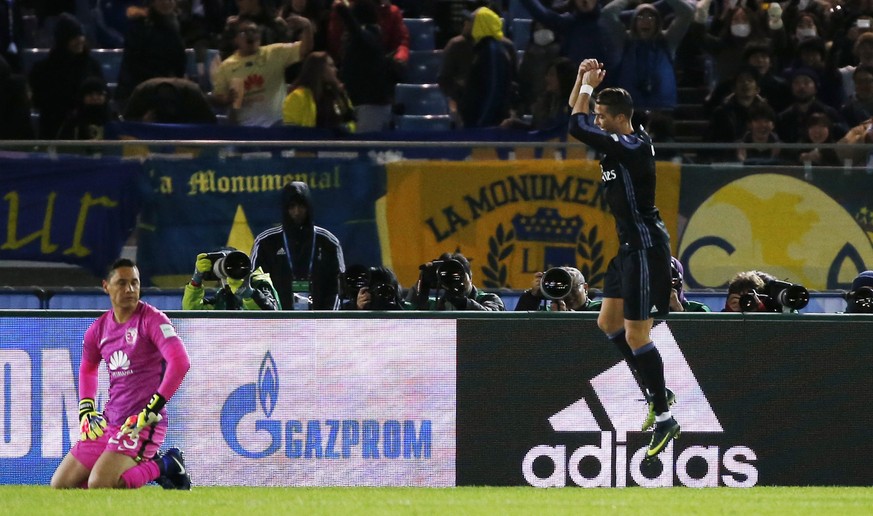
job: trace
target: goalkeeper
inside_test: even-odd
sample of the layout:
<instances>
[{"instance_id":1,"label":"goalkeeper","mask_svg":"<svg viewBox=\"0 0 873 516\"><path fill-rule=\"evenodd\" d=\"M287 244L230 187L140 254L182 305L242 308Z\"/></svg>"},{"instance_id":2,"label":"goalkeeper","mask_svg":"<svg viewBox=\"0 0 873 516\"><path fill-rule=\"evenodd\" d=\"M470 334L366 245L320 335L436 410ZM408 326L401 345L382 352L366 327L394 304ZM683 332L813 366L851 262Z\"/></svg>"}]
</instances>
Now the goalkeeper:
<instances>
[{"instance_id":1,"label":"goalkeeper","mask_svg":"<svg viewBox=\"0 0 873 516\"><path fill-rule=\"evenodd\" d=\"M199 253L195 260L195 270L189 283L185 285L182 302L182 310L282 310L278 294L273 285L269 274L264 272L260 267L251 272L251 262L247 261L247 267L222 267L220 262L218 268L209 253ZM217 280L221 282L221 286L213 296L207 297L203 283L208 280ZM225 252L230 251L240 254L247 260L245 253L229 247Z\"/></svg>"},{"instance_id":2,"label":"goalkeeper","mask_svg":"<svg viewBox=\"0 0 873 516\"><path fill-rule=\"evenodd\" d=\"M130 259L120 259L114 263L102 283L103 289L109 296L112 308L97 319L85 332L79 374L79 407L80 437L59 465L50 482L53 488L137 488L155 480L165 488L190 489L190 481L181 451L173 447L160 456L158 451L167 433L168 423L165 405L179 387L190 366L188 355L183 343L165 314L140 300L140 280L138 268ZM109 374L109 400L101 413L95 402L98 385L98 371L101 360L106 362Z\"/></svg>"}]
</instances>

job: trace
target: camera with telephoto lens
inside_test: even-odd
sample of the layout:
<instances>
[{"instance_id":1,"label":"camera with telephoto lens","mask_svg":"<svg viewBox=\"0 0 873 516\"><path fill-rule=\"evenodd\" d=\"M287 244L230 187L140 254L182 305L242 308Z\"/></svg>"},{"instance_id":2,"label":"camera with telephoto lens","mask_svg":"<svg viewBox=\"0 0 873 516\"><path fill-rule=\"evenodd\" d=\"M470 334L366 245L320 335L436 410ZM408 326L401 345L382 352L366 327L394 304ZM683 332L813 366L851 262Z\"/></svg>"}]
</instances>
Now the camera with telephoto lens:
<instances>
[{"instance_id":1,"label":"camera with telephoto lens","mask_svg":"<svg viewBox=\"0 0 873 516\"><path fill-rule=\"evenodd\" d=\"M809 299L809 292L805 287L778 280L769 280L759 292L754 290L740 296L740 306L742 311L757 311L760 302L764 307L764 311L780 312L784 309L799 310L807 306Z\"/></svg>"},{"instance_id":2,"label":"camera with telephoto lens","mask_svg":"<svg viewBox=\"0 0 873 516\"><path fill-rule=\"evenodd\" d=\"M463 265L459 261L452 259L446 260L436 260L420 266L422 282L428 285L436 285L440 288L452 294L461 295L465 294L465 287L466 271Z\"/></svg>"},{"instance_id":3,"label":"camera with telephoto lens","mask_svg":"<svg viewBox=\"0 0 873 516\"><path fill-rule=\"evenodd\" d=\"M573 278L567 270L561 267L553 267L544 272L540 280L540 289L543 298L554 301L565 300L573 293Z\"/></svg>"},{"instance_id":4,"label":"camera with telephoto lens","mask_svg":"<svg viewBox=\"0 0 873 516\"><path fill-rule=\"evenodd\" d=\"M682 276L679 271L674 264L671 263L671 288L678 292L682 290L683 286L683 280Z\"/></svg>"},{"instance_id":5,"label":"camera with telephoto lens","mask_svg":"<svg viewBox=\"0 0 873 516\"><path fill-rule=\"evenodd\" d=\"M355 301L361 289L366 288L372 297L368 309L373 310L389 310L402 308L399 303L398 286L392 275L386 270L375 267L367 267L359 265L351 265L345 273L340 273L340 293L342 298Z\"/></svg>"},{"instance_id":6,"label":"camera with telephoto lens","mask_svg":"<svg viewBox=\"0 0 873 516\"><path fill-rule=\"evenodd\" d=\"M845 298L851 309L846 311L850 313L856 313L873 314L873 288L866 286L862 286L857 289L846 293Z\"/></svg>"},{"instance_id":7,"label":"camera with telephoto lens","mask_svg":"<svg viewBox=\"0 0 873 516\"><path fill-rule=\"evenodd\" d=\"M242 251L234 250L223 250L209 253L205 256L212 262L212 270L203 273L203 280L221 280L229 278L237 280L245 279L252 272L252 264L248 255Z\"/></svg>"}]
</instances>

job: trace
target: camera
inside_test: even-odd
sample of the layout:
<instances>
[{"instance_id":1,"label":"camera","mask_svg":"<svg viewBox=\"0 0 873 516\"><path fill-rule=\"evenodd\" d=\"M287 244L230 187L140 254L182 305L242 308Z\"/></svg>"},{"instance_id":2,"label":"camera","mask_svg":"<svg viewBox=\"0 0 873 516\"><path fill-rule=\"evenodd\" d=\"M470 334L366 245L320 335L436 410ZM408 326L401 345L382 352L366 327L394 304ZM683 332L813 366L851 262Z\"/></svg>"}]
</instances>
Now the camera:
<instances>
[{"instance_id":1,"label":"camera","mask_svg":"<svg viewBox=\"0 0 873 516\"><path fill-rule=\"evenodd\" d=\"M544 272L540 280L540 288L543 298L555 301L567 299L573 293L573 279L569 272L563 268L559 267L553 267Z\"/></svg>"},{"instance_id":2,"label":"camera","mask_svg":"<svg viewBox=\"0 0 873 516\"><path fill-rule=\"evenodd\" d=\"M212 270L203 274L203 280L221 280L229 278L237 280L241 280L247 277L251 272L252 268L252 264L248 255L241 251L235 250L222 250L206 254L208 259L212 262Z\"/></svg>"},{"instance_id":3,"label":"camera","mask_svg":"<svg viewBox=\"0 0 873 516\"><path fill-rule=\"evenodd\" d=\"M764 306L764 311L780 312L784 309L793 310L799 310L807 306L809 302L809 292L805 287L778 280L771 280L766 283L761 292L754 290L740 296L740 306L743 311L757 311L760 303Z\"/></svg>"},{"instance_id":4,"label":"camera","mask_svg":"<svg viewBox=\"0 0 873 516\"><path fill-rule=\"evenodd\" d=\"M377 267L367 267L360 265L351 265L345 273L340 273L340 289L341 297L348 300L355 301L361 289L366 288L372 296L368 309L373 310L397 310L402 309L399 302L398 285L390 271Z\"/></svg>"},{"instance_id":5,"label":"camera","mask_svg":"<svg viewBox=\"0 0 873 516\"><path fill-rule=\"evenodd\" d=\"M679 271L675 265L671 263L671 288L678 292L682 290L683 286L683 280L682 276Z\"/></svg>"},{"instance_id":6,"label":"camera","mask_svg":"<svg viewBox=\"0 0 873 516\"><path fill-rule=\"evenodd\" d=\"M456 295L464 295L465 291L465 287L466 271L464 267L459 261L452 259L446 260L436 260L420 266L422 282L431 285L436 284L439 288Z\"/></svg>"},{"instance_id":7,"label":"camera","mask_svg":"<svg viewBox=\"0 0 873 516\"><path fill-rule=\"evenodd\" d=\"M848 302L847 313L858 313L873 314L873 288L866 286L862 286L855 290L847 292L845 298Z\"/></svg>"}]
</instances>

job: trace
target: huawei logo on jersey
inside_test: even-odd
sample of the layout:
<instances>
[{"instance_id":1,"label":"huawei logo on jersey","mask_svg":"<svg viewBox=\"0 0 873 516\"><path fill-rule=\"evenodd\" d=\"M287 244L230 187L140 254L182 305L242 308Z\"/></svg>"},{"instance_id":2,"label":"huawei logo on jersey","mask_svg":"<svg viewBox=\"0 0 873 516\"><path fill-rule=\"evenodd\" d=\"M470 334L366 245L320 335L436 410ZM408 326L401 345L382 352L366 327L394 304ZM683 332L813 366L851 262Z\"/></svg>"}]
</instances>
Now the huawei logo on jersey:
<instances>
[{"instance_id":1,"label":"huawei logo on jersey","mask_svg":"<svg viewBox=\"0 0 873 516\"><path fill-rule=\"evenodd\" d=\"M109 367L110 371L114 371L120 369L127 370L130 366L129 358L123 351L119 350L113 353L110 358Z\"/></svg>"}]
</instances>

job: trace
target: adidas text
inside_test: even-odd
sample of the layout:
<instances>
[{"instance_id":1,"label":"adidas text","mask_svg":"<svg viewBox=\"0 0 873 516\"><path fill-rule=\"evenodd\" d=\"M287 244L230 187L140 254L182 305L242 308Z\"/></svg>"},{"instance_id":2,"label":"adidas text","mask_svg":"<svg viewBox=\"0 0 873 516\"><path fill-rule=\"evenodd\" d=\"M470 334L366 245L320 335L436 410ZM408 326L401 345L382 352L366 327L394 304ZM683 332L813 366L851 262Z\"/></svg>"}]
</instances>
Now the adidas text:
<instances>
[{"instance_id":1,"label":"adidas text","mask_svg":"<svg viewBox=\"0 0 873 516\"><path fill-rule=\"evenodd\" d=\"M757 485L758 473L754 463L757 459L755 452L746 446L732 446L723 451L719 446L691 445L676 454L676 442L672 443L658 456L663 466L657 476L651 478L644 475L641 465L646 454L646 446L636 449L629 458L627 444L615 442L613 432L603 431L600 445L586 445L570 451L563 445L538 445L530 449L525 456L522 465L522 472L526 482L533 487L566 487L568 475L572 483L581 487L628 487L628 473L635 485L646 487L667 487L676 485L674 479L678 479L680 485L688 487L751 487ZM587 476L580 471L580 465L584 459L597 461L600 470L593 476ZM552 468L551 473L544 477L538 476L533 467L534 461L550 461ZM699 478L690 476L688 465L692 461L706 463L705 474Z\"/></svg>"}]
</instances>

